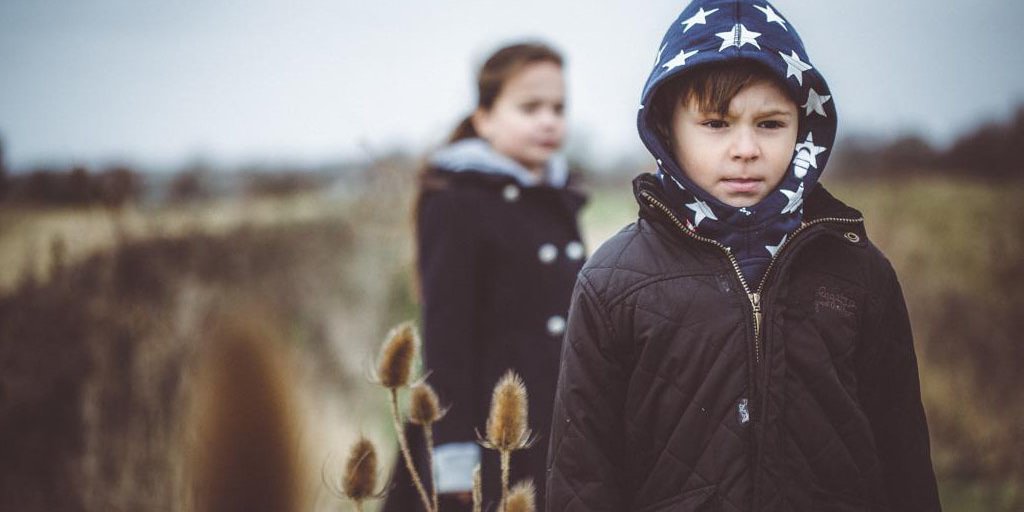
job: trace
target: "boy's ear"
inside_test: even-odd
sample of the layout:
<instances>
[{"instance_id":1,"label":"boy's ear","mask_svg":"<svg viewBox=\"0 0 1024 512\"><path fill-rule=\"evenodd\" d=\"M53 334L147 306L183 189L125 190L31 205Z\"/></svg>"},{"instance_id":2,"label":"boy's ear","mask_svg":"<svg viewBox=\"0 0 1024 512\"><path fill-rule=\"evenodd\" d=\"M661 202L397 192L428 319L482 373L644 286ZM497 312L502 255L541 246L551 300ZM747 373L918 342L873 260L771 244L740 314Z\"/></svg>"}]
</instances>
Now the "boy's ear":
<instances>
[{"instance_id":1,"label":"boy's ear","mask_svg":"<svg viewBox=\"0 0 1024 512\"><path fill-rule=\"evenodd\" d=\"M491 132L490 113L482 108L477 108L471 116L471 122L474 129L479 136L485 140L489 140Z\"/></svg>"}]
</instances>

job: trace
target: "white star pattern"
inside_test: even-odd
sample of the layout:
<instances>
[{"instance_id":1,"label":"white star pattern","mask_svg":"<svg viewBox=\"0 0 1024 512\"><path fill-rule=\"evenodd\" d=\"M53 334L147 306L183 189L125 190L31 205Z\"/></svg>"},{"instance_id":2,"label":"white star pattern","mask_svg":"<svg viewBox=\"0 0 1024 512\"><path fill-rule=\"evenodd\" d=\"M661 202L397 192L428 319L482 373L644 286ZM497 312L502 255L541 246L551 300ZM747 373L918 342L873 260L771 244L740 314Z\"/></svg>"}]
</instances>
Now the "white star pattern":
<instances>
[{"instance_id":1,"label":"white star pattern","mask_svg":"<svg viewBox=\"0 0 1024 512\"><path fill-rule=\"evenodd\" d=\"M723 40L722 44L719 51L722 51L732 46L742 47L747 44L751 44L759 49L760 47L756 39L762 34L748 29L743 24L736 24L731 31L714 34Z\"/></svg>"},{"instance_id":2,"label":"white star pattern","mask_svg":"<svg viewBox=\"0 0 1024 512\"><path fill-rule=\"evenodd\" d=\"M656 59L654 65L657 66L661 61L662 55L664 51L667 47L668 43L665 43L659 50L656 56Z\"/></svg>"},{"instance_id":3,"label":"white star pattern","mask_svg":"<svg viewBox=\"0 0 1024 512\"><path fill-rule=\"evenodd\" d=\"M796 155L793 162L796 167L794 171L796 177L803 179L810 167L817 168L816 160L816 156L828 149L822 146L815 146L813 139L813 133L809 132L807 137L804 142L796 145L795 148Z\"/></svg>"},{"instance_id":4,"label":"white star pattern","mask_svg":"<svg viewBox=\"0 0 1024 512\"><path fill-rule=\"evenodd\" d=\"M824 117L828 117L824 109L823 105L830 100L831 96L829 95L820 95L812 88L810 88L807 101L803 106L806 110L805 115L808 116L813 111Z\"/></svg>"},{"instance_id":5,"label":"white star pattern","mask_svg":"<svg viewBox=\"0 0 1024 512\"><path fill-rule=\"evenodd\" d=\"M694 223L697 227L705 218L709 218L713 220L718 220L714 213L706 202L696 199L694 203L685 204L688 208L695 212Z\"/></svg>"},{"instance_id":6,"label":"white star pattern","mask_svg":"<svg viewBox=\"0 0 1024 512\"><path fill-rule=\"evenodd\" d=\"M787 78L791 76L795 76L799 84L802 85L803 72L813 68L810 64L802 62L795 51L791 51L791 55L787 55L781 52L778 53L787 64Z\"/></svg>"},{"instance_id":7,"label":"white star pattern","mask_svg":"<svg viewBox=\"0 0 1024 512\"><path fill-rule=\"evenodd\" d=\"M769 245L766 245L765 248L771 255L774 258L778 251L781 246L784 245L788 237L788 234L785 234L778 244L773 246Z\"/></svg>"},{"instance_id":8,"label":"white star pattern","mask_svg":"<svg viewBox=\"0 0 1024 512\"><path fill-rule=\"evenodd\" d=\"M684 27L683 33L685 33L691 28L695 25L700 24L706 24L706 17L720 10L716 8L709 11L705 11L701 7L698 12L690 18L682 22L682 24Z\"/></svg>"},{"instance_id":9,"label":"white star pattern","mask_svg":"<svg viewBox=\"0 0 1024 512\"><path fill-rule=\"evenodd\" d=\"M676 67L682 66L686 64L686 60L690 57L699 53L699 50L694 50L688 53L684 48L673 58L664 64L663 66L666 70L670 70Z\"/></svg>"},{"instance_id":10,"label":"white star pattern","mask_svg":"<svg viewBox=\"0 0 1024 512\"><path fill-rule=\"evenodd\" d=\"M763 7L754 4L754 7L764 13L766 16L767 23L778 23L784 30L788 31L788 28L786 26L786 22L774 11L770 5L766 5Z\"/></svg>"},{"instance_id":11,"label":"white star pattern","mask_svg":"<svg viewBox=\"0 0 1024 512\"><path fill-rule=\"evenodd\" d=\"M792 191L783 189L779 191L786 196L788 200L788 205L780 212L783 214L794 212L800 207L803 202L804 186L802 182L796 191Z\"/></svg>"}]
</instances>

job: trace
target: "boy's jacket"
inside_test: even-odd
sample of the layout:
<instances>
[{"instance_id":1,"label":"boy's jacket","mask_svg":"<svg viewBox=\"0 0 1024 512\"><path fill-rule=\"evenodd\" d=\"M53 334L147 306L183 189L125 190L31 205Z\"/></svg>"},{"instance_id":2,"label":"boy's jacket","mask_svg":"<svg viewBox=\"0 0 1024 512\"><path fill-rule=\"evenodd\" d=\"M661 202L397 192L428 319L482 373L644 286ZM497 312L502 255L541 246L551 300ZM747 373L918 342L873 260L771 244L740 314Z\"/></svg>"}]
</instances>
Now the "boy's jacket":
<instances>
[{"instance_id":1,"label":"boy's jacket","mask_svg":"<svg viewBox=\"0 0 1024 512\"><path fill-rule=\"evenodd\" d=\"M666 32L643 90L637 120L640 138L656 160L662 185L666 189L668 205L682 221L704 236L715 239L732 249L751 287L756 286L776 249L801 223L805 195L813 190L830 157L836 133L837 121L835 102L826 80L811 60L795 27L768 2L748 0L696 0L686 7ZM691 181L655 127L654 99L661 87L693 69L707 64L742 60L759 63L775 75L796 104L799 120L796 143L788 168L777 188L756 205L740 208L723 203Z\"/></svg>"},{"instance_id":2,"label":"boy's jacket","mask_svg":"<svg viewBox=\"0 0 1024 512\"><path fill-rule=\"evenodd\" d=\"M811 511L939 511L909 320L900 287L888 261L867 239L860 213L837 201L820 186L806 199L804 224L791 238L768 271L762 296L750 297L741 284L733 257L718 243L697 238L669 208L657 178L643 174L633 182L641 217L604 244L583 267L575 288L563 352L549 450L547 511Z\"/></svg>"}]
</instances>

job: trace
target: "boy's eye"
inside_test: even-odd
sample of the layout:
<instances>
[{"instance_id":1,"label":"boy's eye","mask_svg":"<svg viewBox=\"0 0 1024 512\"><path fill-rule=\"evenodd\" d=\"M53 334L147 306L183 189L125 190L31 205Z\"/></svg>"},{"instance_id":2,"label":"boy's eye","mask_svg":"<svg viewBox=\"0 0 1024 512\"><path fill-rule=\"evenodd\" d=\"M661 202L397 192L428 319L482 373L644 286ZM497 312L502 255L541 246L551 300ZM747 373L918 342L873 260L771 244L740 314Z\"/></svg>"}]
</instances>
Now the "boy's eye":
<instances>
[{"instance_id":1,"label":"boy's eye","mask_svg":"<svg viewBox=\"0 0 1024 512\"><path fill-rule=\"evenodd\" d=\"M774 129L780 129L786 126L784 122L775 120L768 120L760 123L761 128Z\"/></svg>"},{"instance_id":2,"label":"boy's eye","mask_svg":"<svg viewBox=\"0 0 1024 512\"><path fill-rule=\"evenodd\" d=\"M725 120L717 119L710 119L701 122L701 125L709 128L716 129L721 129L727 127L728 125Z\"/></svg>"}]
</instances>

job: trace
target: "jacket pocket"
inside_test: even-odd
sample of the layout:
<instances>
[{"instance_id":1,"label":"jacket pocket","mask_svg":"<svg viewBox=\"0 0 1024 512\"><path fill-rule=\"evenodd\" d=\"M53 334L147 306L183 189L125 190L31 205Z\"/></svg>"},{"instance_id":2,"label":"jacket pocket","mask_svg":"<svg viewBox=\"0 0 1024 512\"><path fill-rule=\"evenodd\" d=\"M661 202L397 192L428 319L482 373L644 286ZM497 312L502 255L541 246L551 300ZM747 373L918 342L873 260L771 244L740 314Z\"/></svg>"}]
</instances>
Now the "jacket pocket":
<instances>
[{"instance_id":1,"label":"jacket pocket","mask_svg":"<svg viewBox=\"0 0 1024 512\"><path fill-rule=\"evenodd\" d=\"M716 485L710 485L705 487L690 490L681 494L635 510L636 512L717 512L719 508L715 499Z\"/></svg>"}]
</instances>

